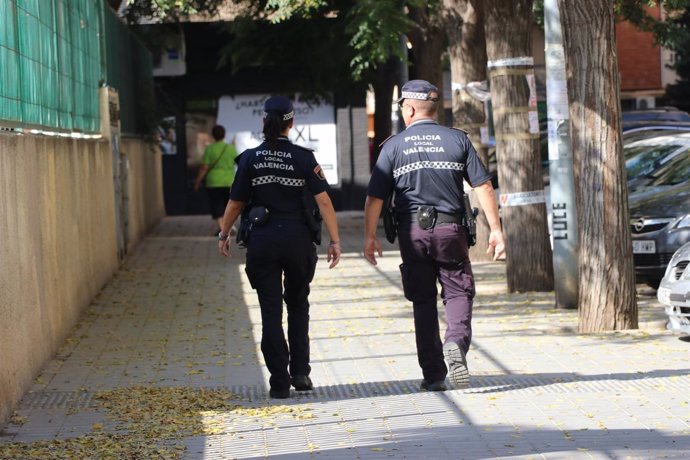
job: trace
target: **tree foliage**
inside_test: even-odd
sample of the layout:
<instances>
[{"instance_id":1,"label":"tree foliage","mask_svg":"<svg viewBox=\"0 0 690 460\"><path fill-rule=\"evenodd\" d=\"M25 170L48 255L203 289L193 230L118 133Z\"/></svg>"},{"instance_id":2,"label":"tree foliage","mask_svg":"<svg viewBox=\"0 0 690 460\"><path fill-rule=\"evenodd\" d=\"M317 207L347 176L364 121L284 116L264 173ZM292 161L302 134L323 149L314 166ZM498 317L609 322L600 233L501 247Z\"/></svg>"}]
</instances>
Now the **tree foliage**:
<instances>
[{"instance_id":1,"label":"tree foliage","mask_svg":"<svg viewBox=\"0 0 690 460\"><path fill-rule=\"evenodd\" d=\"M677 51L690 41L690 34L685 26L678 24L676 18L683 15L690 6L690 0L614 0L614 12L619 19L628 21L640 29L653 33L657 42L661 45ZM535 0L534 6L535 20L543 28L544 0ZM662 5L667 18L660 20L649 14L648 7Z\"/></svg>"},{"instance_id":2,"label":"tree foliage","mask_svg":"<svg viewBox=\"0 0 690 460\"><path fill-rule=\"evenodd\" d=\"M617 0L615 6L615 11L619 17L621 17L635 25L640 29L652 32L660 45L676 50L688 42L689 37L687 28L679 26L675 18L684 13L690 6L690 0L664 0L660 1L646 0ZM658 20L650 15L646 7L656 6L660 4L666 12L666 19Z\"/></svg>"},{"instance_id":3,"label":"tree foliage","mask_svg":"<svg viewBox=\"0 0 690 460\"><path fill-rule=\"evenodd\" d=\"M424 1L420 0L364 0L352 1L338 8L333 0L267 0L266 10L274 22L279 22L295 16L311 18L319 14L344 15L347 24L346 29L349 39L348 43L354 54L350 63L352 74L355 79L362 79L367 72L374 70L380 65L385 64L391 57L404 58L400 40L401 35L408 33L414 28L418 28L423 34L426 29L409 18L408 11L413 8L422 8L433 13L440 10L441 0Z\"/></svg>"},{"instance_id":4,"label":"tree foliage","mask_svg":"<svg viewBox=\"0 0 690 460\"><path fill-rule=\"evenodd\" d=\"M266 10L273 12L272 19L275 22L281 22L296 16L306 18L310 18L319 11L327 8L331 5L325 0L268 0L265 7Z\"/></svg>"},{"instance_id":5,"label":"tree foliage","mask_svg":"<svg viewBox=\"0 0 690 460\"><path fill-rule=\"evenodd\" d=\"M142 18L148 18L170 22L175 22L191 15L202 13L212 16L216 14L219 8L226 0L126 0L125 15L126 20L130 23L136 23Z\"/></svg>"},{"instance_id":6,"label":"tree foliage","mask_svg":"<svg viewBox=\"0 0 690 460\"><path fill-rule=\"evenodd\" d=\"M259 68L283 77L288 90L299 88L303 98L315 100L324 98L328 100L332 93L345 95L364 91L360 85L353 85L348 70L352 55L351 50L341 45L346 38L344 21L340 18L318 16L308 19L297 17L276 23L248 16L241 16L224 26L227 32L227 43L221 50L220 66L226 66L235 73L248 68ZM279 41L281 46L275 47Z\"/></svg>"},{"instance_id":7,"label":"tree foliage","mask_svg":"<svg viewBox=\"0 0 690 460\"><path fill-rule=\"evenodd\" d=\"M370 68L375 68L380 64L385 62L391 55L403 59L402 48L400 44L400 35L411 28L413 24L407 16L400 2L393 0L363 0L355 4L348 16L348 31L351 36L350 45L355 52L351 65L354 77L359 78Z\"/></svg>"}]
</instances>

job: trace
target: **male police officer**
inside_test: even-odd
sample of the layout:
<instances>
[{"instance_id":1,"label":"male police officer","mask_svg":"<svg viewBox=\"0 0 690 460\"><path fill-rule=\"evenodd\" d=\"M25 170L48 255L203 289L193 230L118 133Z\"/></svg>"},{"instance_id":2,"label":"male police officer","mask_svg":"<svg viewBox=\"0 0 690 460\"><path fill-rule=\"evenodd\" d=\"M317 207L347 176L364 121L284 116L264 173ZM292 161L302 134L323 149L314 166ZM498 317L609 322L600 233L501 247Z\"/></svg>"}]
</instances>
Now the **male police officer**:
<instances>
[{"instance_id":1,"label":"male police officer","mask_svg":"<svg viewBox=\"0 0 690 460\"><path fill-rule=\"evenodd\" d=\"M305 188L318 206L331 239L327 258L332 269L340 260L340 250L336 215L327 191L328 185L312 151L292 144L287 136L293 125L294 110L291 100L275 95L264 102L263 130L265 141L256 148L246 150L241 154L235 179L223 219L219 236L219 251L225 256L229 256L229 230L247 203L251 203L249 218L252 228L247 245L246 273L253 288L257 291L262 315L262 336L261 347L270 376L270 396L274 398L289 398L291 385L298 391L308 391L314 388L310 378L309 351L309 285L314 275L317 258L314 242L314 228L310 228L309 216L305 207ZM283 299L287 307L288 339L286 344L282 323Z\"/></svg>"},{"instance_id":2,"label":"male police officer","mask_svg":"<svg viewBox=\"0 0 690 460\"><path fill-rule=\"evenodd\" d=\"M427 81L412 80L404 84L399 102L406 130L384 142L369 183L365 208L365 233L364 256L371 264L376 265L376 254L382 255L381 245L376 236L377 224L384 200L394 191L398 226L399 247L403 262L400 266L405 297L413 303L418 361L423 373L421 388L430 391L444 391L446 375L454 388L466 388L469 383L466 355L470 346L472 305L475 290L468 250L467 234L463 224L463 178L474 187L490 226L489 253L494 252L494 261L504 252L504 241L491 177L479 159L465 132L440 126L434 121L439 101L439 90ZM437 305L437 278L442 287L441 295L446 309L447 328L443 345L440 339Z\"/></svg>"}]
</instances>

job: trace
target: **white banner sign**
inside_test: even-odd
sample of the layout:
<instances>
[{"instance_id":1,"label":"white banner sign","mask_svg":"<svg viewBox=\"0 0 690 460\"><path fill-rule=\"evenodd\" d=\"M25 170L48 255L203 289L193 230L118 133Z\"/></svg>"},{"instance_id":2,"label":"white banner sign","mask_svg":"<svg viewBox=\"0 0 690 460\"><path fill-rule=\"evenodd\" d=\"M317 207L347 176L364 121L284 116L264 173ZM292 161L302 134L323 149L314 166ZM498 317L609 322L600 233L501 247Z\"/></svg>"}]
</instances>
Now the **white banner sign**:
<instances>
[{"instance_id":1,"label":"white banner sign","mask_svg":"<svg viewBox=\"0 0 690 460\"><path fill-rule=\"evenodd\" d=\"M290 133L289 138L293 143L314 150L316 158L323 170L329 185L339 185L339 179L336 137L335 110L333 106L323 102L319 105L302 102L297 98L294 102L295 116L295 123ZM226 141L234 143L239 153L249 148L257 147L263 140L262 128L263 124L263 103L270 95L238 95L221 97L219 101L217 123L225 127L226 131Z\"/></svg>"},{"instance_id":2,"label":"white banner sign","mask_svg":"<svg viewBox=\"0 0 690 460\"><path fill-rule=\"evenodd\" d=\"M501 194L499 200L500 205L504 207L528 205L535 204L544 203L545 201L544 191L542 190L535 191L505 194Z\"/></svg>"}]
</instances>

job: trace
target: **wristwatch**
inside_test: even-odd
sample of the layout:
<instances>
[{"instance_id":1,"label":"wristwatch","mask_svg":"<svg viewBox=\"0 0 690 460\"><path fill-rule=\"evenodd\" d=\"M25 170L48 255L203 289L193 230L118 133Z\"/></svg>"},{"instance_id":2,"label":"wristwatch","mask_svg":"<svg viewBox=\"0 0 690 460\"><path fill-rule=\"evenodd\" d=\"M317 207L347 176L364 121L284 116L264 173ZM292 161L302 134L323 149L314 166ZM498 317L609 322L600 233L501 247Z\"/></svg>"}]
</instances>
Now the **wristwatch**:
<instances>
[{"instance_id":1,"label":"wristwatch","mask_svg":"<svg viewBox=\"0 0 690 460\"><path fill-rule=\"evenodd\" d=\"M229 238L229 234L225 233L221 230L218 234L218 239L221 241L225 241Z\"/></svg>"}]
</instances>

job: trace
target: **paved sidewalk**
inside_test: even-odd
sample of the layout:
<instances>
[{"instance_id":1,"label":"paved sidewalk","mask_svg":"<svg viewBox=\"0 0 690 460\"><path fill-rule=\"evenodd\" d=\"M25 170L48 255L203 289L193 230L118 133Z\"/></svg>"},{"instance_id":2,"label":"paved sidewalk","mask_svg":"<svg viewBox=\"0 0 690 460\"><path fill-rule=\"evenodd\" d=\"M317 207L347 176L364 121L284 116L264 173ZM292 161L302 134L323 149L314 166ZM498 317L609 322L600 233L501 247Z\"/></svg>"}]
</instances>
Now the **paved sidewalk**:
<instances>
[{"instance_id":1,"label":"paved sidewalk","mask_svg":"<svg viewBox=\"0 0 690 460\"><path fill-rule=\"evenodd\" d=\"M690 458L690 344L663 328L664 314L650 290L639 290L641 330L591 335L576 335L577 311L553 309L553 293L506 294L504 263L474 263L477 286L473 345L467 358L472 376L470 389L433 393L419 392L421 374L416 361L411 308L401 293L398 253L389 246L375 268L361 257L363 215L351 212L339 214L345 256L338 267L330 271L321 257L311 294L312 377L317 388L281 401L267 397L268 377L259 348L260 318L256 297L243 274L244 252L237 249L227 261L217 254L211 221L205 217L167 217L137 249L95 300L53 360L48 363L0 436L0 459L65 458L88 459L233 459L237 458L334 459L426 458L431 459L529 459Z\"/></svg>"}]
</instances>

